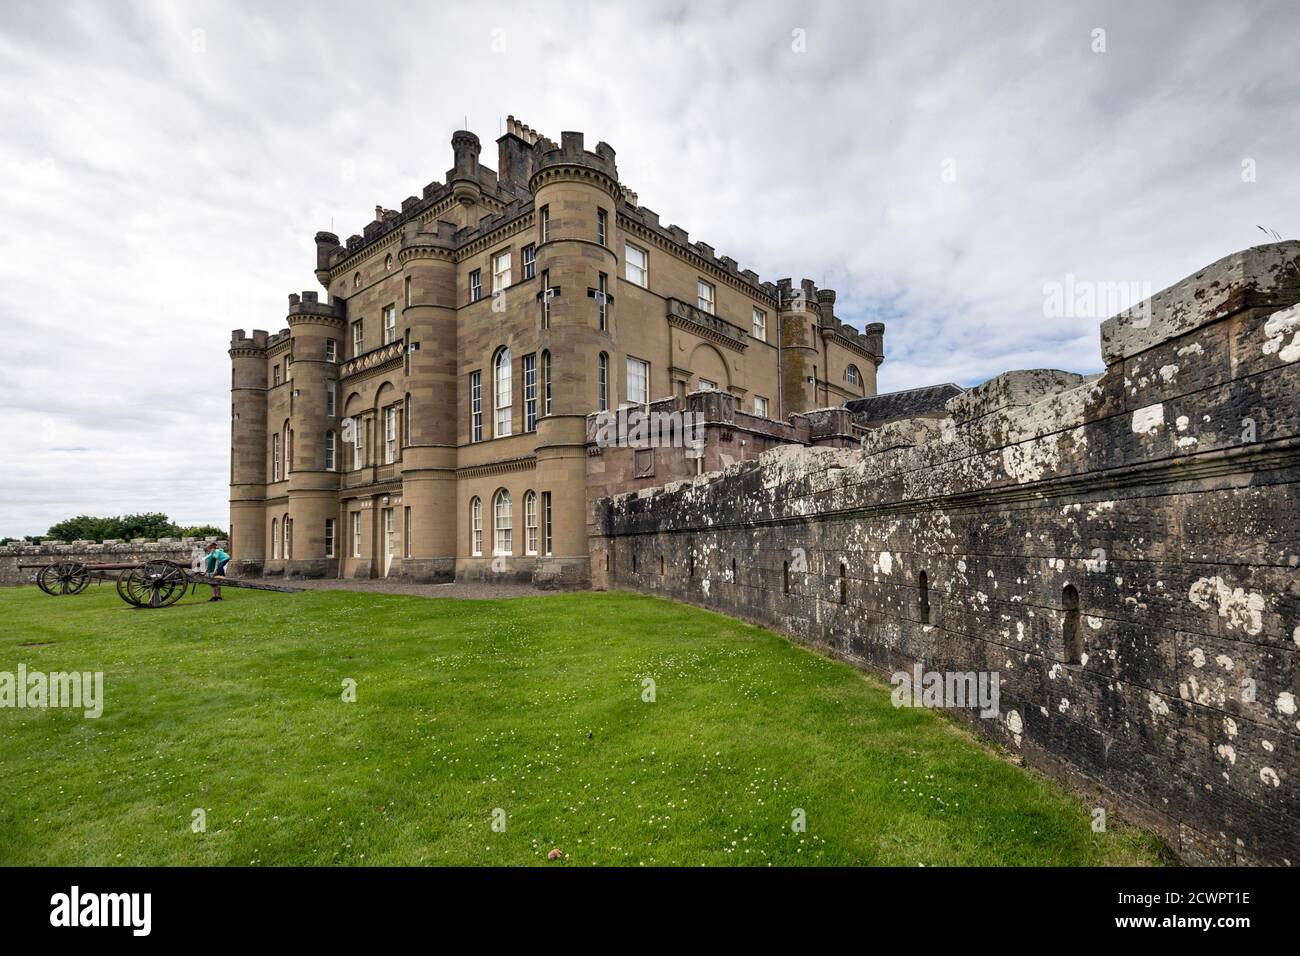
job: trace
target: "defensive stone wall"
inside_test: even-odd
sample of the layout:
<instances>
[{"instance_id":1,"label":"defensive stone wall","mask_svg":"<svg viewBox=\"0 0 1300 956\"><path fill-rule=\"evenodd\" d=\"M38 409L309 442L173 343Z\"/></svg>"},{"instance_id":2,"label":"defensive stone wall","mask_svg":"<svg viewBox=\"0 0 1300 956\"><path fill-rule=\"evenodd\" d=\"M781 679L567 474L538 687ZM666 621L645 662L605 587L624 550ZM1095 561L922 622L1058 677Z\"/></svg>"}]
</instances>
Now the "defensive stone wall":
<instances>
[{"instance_id":1,"label":"defensive stone wall","mask_svg":"<svg viewBox=\"0 0 1300 956\"><path fill-rule=\"evenodd\" d=\"M1102 325L1103 374L1091 377L1050 370L1009 372L946 401L946 412L869 428L857 449L781 446L716 472L593 502L591 527L594 583L670 596L757 621L874 672L997 672L1001 702L994 718L956 709L983 733L1090 794L1112 812L1152 827L1188 862L1291 865L1300 861L1300 670L1300 305L1300 242L1255 247L1229 256Z\"/></svg>"},{"instance_id":2,"label":"defensive stone wall","mask_svg":"<svg viewBox=\"0 0 1300 956\"><path fill-rule=\"evenodd\" d=\"M18 565L39 565L66 562L97 564L141 563L153 560L165 560L190 565L195 555L203 552L209 542L229 548L224 538L187 538L137 539L129 542L110 539L102 543L86 541L66 542L50 540L35 544L16 544L0 547L0 586L33 584L37 572Z\"/></svg>"}]
</instances>

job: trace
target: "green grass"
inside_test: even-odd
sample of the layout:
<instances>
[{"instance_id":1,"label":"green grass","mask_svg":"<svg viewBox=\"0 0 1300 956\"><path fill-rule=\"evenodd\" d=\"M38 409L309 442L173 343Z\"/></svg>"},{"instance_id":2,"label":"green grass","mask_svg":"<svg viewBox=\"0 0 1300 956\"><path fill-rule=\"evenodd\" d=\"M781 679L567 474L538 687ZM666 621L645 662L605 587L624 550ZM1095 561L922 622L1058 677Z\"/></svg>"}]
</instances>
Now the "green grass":
<instances>
[{"instance_id":1,"label":"green grass","mask_svg":"<svg viewBox=\"0 0 1300 956\"><path fill-rule=\"evenodd\" d=\"M887 686L758 628L703 610L624 592L476 602L337 592L284 595L229 590L221 605L190 597L170 610L130 610L106 584L72 598L50 598L31 588L0 590L0 671L103 670L106 704L98 720L67 710L0 709L0 863L11 865L328 864L702 864L1052 865L1149 864L1161 859L1157 840L1132 827L1092 833L1085 803L1053 782L1008 763L945 715L891 706ZM191 832L194 809L206 811L206 832ZM356 703L341 700L343 681L356 680ZM806 813L806 833L791 829L794 809ZM656 701L641 700L646 677L656 681ZM506 811L506 832L491 829L495 809ZM566 857L546 863L554 846Z\"/></svg>"}]
</instances>

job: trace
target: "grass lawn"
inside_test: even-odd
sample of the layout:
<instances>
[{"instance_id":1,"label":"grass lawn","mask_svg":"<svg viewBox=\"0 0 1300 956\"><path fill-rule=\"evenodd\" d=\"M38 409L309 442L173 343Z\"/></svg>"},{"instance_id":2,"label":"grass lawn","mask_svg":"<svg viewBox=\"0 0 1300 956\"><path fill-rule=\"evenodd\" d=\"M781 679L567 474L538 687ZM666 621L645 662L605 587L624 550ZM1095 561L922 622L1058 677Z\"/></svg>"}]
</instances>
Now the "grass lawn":
<instances>
[{"instance_id":1,"label":"grass lawn","mask_svg":"<svg viewBox=\"0 0 1300 956\"><path fill-rule=\"evenodd\" d=\"M0 589L0 671L103 671L106 702L98 720L67 709L0 709L0 865L108 865L229 864L1024 865L1150 864L1161 861L1158 841L1133 827L1092 833L1085 803L1053 782L1007 763L948 718L930 711L892 708L887 685L797 647L768 631L692 607L623 592L477 602L323 591L286 595L228 590L223 604L204 603L207 589L166 611L131 610L102 584L77 597L51 598L32 588ZM341 700L346 679L356 681L356 703ZM654 679L656 700L643 702L643 679ZM206 813L206 832L193 832L194 810ZM791 827L796 809L807 817L804 833ZM492 829L496 811L504 811L505 832Z\"/></svg>"}]
</instances>

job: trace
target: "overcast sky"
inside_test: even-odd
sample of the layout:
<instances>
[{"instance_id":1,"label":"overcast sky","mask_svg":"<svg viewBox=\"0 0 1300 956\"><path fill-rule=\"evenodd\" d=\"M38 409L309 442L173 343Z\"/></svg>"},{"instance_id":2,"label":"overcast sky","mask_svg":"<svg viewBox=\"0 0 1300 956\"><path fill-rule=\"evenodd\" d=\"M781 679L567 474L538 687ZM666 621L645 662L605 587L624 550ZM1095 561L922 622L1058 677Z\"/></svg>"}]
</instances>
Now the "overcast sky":
<instances>
[{"instance_id":1,"label":"overcast sky","mask_svg":"<svg viewBox=\"0 0 1300 956\"><path fill-rule=\"evenodd\" d=\"M393 208L451 167L450 135L468 119L491 166L503 117L510 113L553 138L575 129L615 147L621 176L647 206L768 280L808 277L839 292L837 311L850 323L887 322L881 392L949 380L967 386L1014 367L1099 371L1098 314L1060 314L1045 306L1049 283L1129 283L1155 291L1232 251L1267 240L1257 226L1300 235L1300 7L1286 3L710 3L240 3L4 2L0 7L0 314L5 332L0 407L10 422L0 472L0 534L38 533L65 516L163 510L180 522L227 525L230 329L282 329L288 292L314 288L314 231L360 232L377 203Z\"/></svg>"}]
</instances>

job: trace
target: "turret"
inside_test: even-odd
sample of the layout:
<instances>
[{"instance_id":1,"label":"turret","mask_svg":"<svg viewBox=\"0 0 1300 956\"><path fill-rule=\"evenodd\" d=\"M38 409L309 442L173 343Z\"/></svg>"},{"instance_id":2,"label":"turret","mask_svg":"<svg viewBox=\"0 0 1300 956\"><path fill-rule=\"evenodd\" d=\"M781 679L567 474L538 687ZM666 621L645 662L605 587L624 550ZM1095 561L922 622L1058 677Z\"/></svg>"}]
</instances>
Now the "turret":
<instances>
[{"instance_id":1,"label":"turret","mask_svg":"<svg viewBox=\"0 0 1300 956\"><path fill-rule=\"evenodd\" d=\"M232 364L231 402L232 406L230 505L230 533L231 553L237 568L248 574L260 574L265 558L265 537L263 533L263 519L266 484L267 354L268 332L256 329L249 337L242 328L233 331L229 353Z\"/></svg>"}]
</instances>

